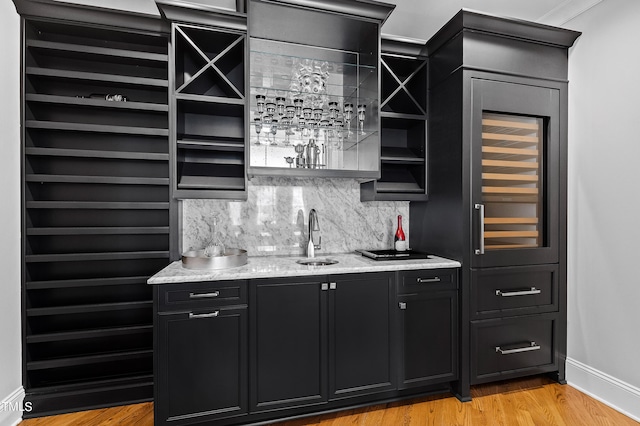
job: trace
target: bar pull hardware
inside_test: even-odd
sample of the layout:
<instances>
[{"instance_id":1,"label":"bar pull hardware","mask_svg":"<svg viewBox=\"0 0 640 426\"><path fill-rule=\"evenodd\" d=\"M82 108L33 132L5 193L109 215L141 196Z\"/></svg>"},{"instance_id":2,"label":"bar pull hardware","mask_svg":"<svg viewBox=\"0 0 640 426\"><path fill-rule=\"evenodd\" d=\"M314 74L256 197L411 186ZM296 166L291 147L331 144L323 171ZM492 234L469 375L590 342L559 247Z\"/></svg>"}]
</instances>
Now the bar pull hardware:
<instances>
[{"instance_id":1,"label":"bar pull hardware","mask_svg":"<svg viewBox=\"0 0 640 426\"><path fill-rule=\"evenodd\" d=\"M194 319L207 318L216 317L219 315L220 311L214 311L214 312L202 314L199 314L189 313L189 319Z\"/></svg>"},{"instance_id":2,"label":"bar pull hardware","mask_svg":"<svg viewBox=\"0 0 640 426\"><path fill-rule=\"evenodd\" d=\"M424 283L434 283L441 282L441 280L439 277L436 277L432 278L418 278L417 277L416 282L421 284Z\"/></svg>"},{"instance_id":3,"label":"bar pull hardware","mask_svg":"<svg viewBox=\"0 0 640 426\"><path fill-rule=\"evenodd\" d=\"M337 287L337 283L335 282L330 282L329 285L329 289L331 290L335 290Z\"/></svg>"},{"instance_id":4,"label":"bar pull hardware","mask_svg":"<svg viewBox=\"0 0 640 426\"><path fill-rule=\"evenodd\" d=\"M509 292L504 292L501 290L496 290L495 293L496 296L506 297L519 296L533 295L540 294L541 290L540 289L536 289L536 287L531 287L530 290L515 291Z\"/></svg>"},{"instance_id":5,"label":"bar pull hardware","mask_svg":"<svg viewBox=\"0 0 640 426\"><path fill-rule=\"evenodd\" d=\"M322 283L321 286L321 290L323 291L327 291L329 288L329 284L327 283Z\"/></svg>"},{"instance_id":6,"label":"bar pull hardware","mask_svg":"<svg viewBox=\"0 0 640 426\"><path fill-rule=\"evenodd\" d=\"M217 291L213 291L215 292L207 293L191 293L189 294L189 298L193 299L202 298L214 298L219 296L221 292Z\"/></svg>"},{"instance_id":7,"label":"bar pull hardware","mask_svg":"<svg viewBox=\"0 0 640 426\"><path fill-rule=\"evenodd\" d=\"M399 302L399 308L402 310L406 310L407 306L406 302Z\"/></svg>"},{"instance_id":8,"label":"bar pull hardware","mask_svg":"<svg viewBox=\"0 0 640 426\"><path fill-rule=\"evenodd\" d=\"M479 210L479 217L480 221L479 225L480 231L479 242L480 246L479 249L476 249L475 252L476 255L481 255L485 254L484 228L485 226L485 208L484 204L475 204L474 207L477 210Z\"/></svg>"},{"instance_id":9,"label":"bar pull hardware","mask_svg":"<svg viewBox=\"0 0 640 426\"><path fill-rule=\"evenodd\" d=\"M541 346L536 344L534 341L531 341L529 346L521 347L522 348L507 349L503 349L499 346L495 347L496 354L497 353L501 353L499 354L505 355L519 353L533 351L542 349L541 348Z\"/></svg>"}]
</instances>

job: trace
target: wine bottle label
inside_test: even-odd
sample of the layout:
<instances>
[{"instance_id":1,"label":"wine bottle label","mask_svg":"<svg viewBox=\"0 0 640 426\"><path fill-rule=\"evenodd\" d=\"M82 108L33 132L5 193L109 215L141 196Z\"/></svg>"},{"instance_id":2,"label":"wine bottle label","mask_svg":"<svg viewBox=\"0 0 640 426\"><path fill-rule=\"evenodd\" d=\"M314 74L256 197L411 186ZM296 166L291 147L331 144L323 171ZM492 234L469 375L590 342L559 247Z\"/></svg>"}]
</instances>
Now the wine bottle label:
<instances>
[{"instance_id":1,"label":"wine bottle label","mask_svg":"<svg viewBox=\"0 0 640 426\"><path fill-rule=\"evenodd\" d=\"M398 240L396 241L395 242L395 250L398 251L406 251L407 248L405 240Z\"/></svg>"}]
</instances>

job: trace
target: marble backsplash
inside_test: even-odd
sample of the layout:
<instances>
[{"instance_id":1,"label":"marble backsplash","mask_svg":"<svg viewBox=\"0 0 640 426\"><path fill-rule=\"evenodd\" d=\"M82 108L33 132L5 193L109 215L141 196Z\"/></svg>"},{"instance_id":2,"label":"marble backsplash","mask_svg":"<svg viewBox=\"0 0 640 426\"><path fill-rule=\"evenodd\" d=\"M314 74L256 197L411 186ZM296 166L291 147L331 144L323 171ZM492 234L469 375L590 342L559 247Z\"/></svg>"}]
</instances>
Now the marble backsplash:
<instances>
[{"instance_id":1,"label":"marble backsplash","mask_svg":"<svg viewBox=\"0 0 640 426\"><path fill-rule=\"evenodd\" d=\"M403 215L403 229L408 239L409 232L409 202L361 202L358 181L351 179L256 177L249 181L247 201L239 201L192 199L184 200L182 206L182 250L202 248L211 240L217 224L219 238L226 247L247 249L249 256L274 255L305 255L308 238L308 214L313 207L318 213L322 249L316 251L316 257L324 254L349 252L358 249L386 249L392 247L398 215Z\"/></svg>"}]
</instances>

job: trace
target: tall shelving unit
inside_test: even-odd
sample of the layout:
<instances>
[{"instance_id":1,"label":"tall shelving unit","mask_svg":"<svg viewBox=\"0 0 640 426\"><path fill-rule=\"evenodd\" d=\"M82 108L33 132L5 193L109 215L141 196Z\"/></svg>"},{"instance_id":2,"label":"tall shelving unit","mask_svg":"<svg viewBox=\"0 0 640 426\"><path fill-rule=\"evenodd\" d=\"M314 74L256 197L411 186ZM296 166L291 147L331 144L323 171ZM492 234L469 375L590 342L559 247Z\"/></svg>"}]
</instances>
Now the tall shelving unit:
<instances>
[{"instance_id":1,"label":"tall shelving unit","mask_svg":"<svg viewBox=\"0 0 640 426\"><path fill-rule=\"evenodd\" d=\"M169 228L176 217L170 197L168 125L168 35L125 30L35 18L23 20L23 248L23 331L24 385L33 409L26 417L148 400L153 396L152 292L145 280L171 261L174 243Z\"/></svg>"}]
</instances>

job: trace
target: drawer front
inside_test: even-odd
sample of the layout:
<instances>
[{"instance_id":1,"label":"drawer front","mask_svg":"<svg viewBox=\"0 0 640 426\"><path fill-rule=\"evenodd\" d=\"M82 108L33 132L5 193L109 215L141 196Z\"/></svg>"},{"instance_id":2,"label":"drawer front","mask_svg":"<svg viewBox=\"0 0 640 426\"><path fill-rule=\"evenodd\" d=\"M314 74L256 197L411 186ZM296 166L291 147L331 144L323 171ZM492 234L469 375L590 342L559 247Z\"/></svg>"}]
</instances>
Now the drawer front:
<instances>
[{"instance_id":1,"label":"drawer front","mask_svg":"<svg viewBox=\"0 0 640 426\"><path fill-rule=\"evenodd\" d=\"M402 271L398 272L397 288L398 294L408 294L423 291L453 290L457 289L457 279L458 269L430 269L428 270L420 270Z\"/></svg>"},{"instance_id":2,"label":"drawer front","mask_svg":"<svg viewBox=\"0 0 640 426\"><path fill-rule=\"evenodd\" d=\"M532 316L471 322L471 333L472 359L471 366L472 384L504 379L556 370L557 362L555 355L555 337L557 333L557 314L542 314Z\"/></svg>"},{"instance_id":3,"label":"drawer front","mask_svg":"<svg viewBox=\"0 0 640 426\"><path fill-rule=\"evenodd\" d=\"M471 313L474 318L490 318L547 312L554 312L558 310L558 265L538 265L540 266L481 269L471 271Z\"/></svg>"},{"instance_id":4,"label":"drawer front","mask_svg":"<svg viewBox=\"0 0 640 426\"><path fill-rule=\"evenodd\" d=\"M157 285L157 298L159 311L171 311L204 307L211 307L235 305L247 304L247 280L239 280L237 281L224 281Z\"/></svg>"}]
</instances>

